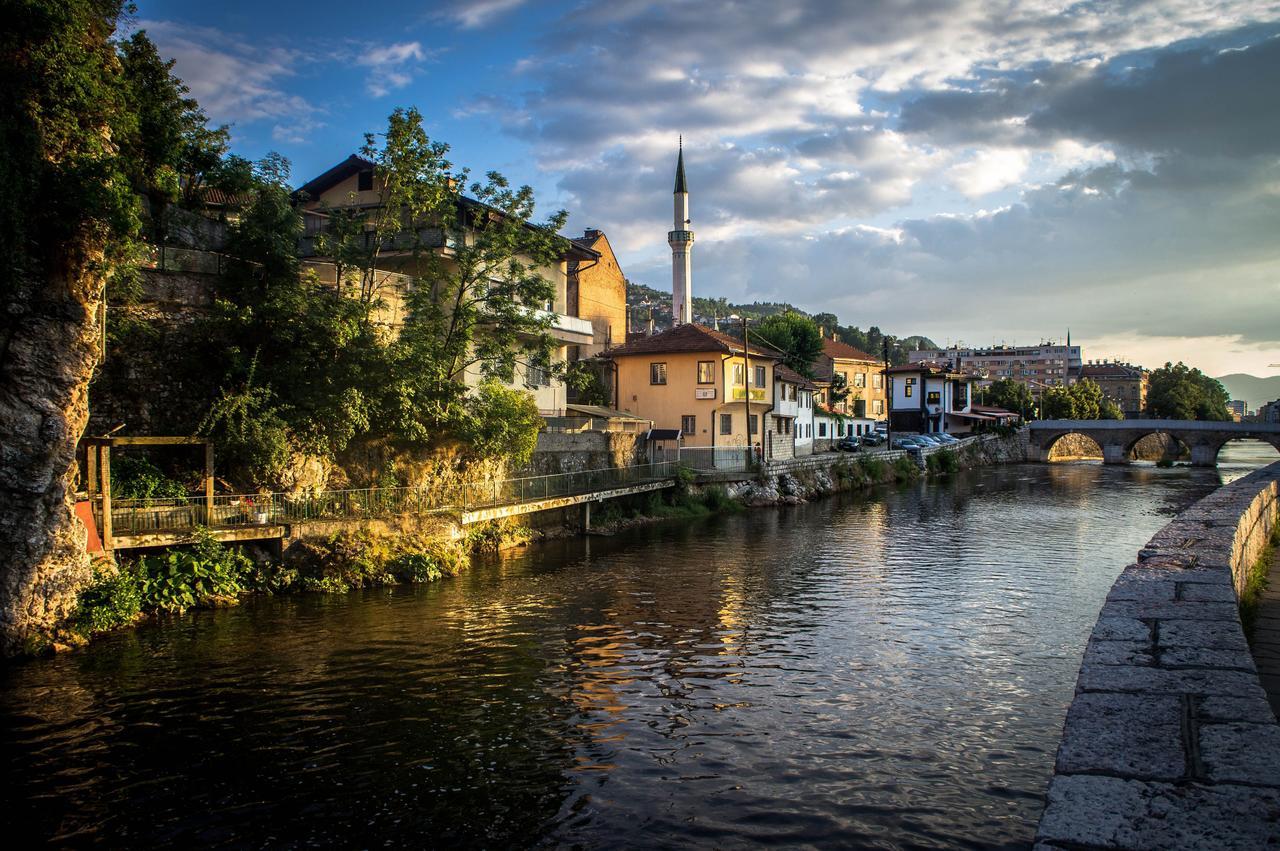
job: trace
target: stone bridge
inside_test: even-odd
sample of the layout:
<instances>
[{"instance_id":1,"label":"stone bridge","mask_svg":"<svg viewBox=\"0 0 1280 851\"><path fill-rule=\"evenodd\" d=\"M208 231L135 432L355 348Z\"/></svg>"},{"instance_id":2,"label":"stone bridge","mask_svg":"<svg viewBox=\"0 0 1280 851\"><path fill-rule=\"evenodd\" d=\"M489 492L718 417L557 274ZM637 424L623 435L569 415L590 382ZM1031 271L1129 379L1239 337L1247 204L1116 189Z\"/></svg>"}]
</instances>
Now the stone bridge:
<instances>
[{"instance_id":1,"label":"stone bridge","mask_svg":"<svg viewBox=\"0 0 1280 851\"><path fill-rule=\"evenodd\" d=\"M1133 446L1144 437L1154 434L1167 434L1189 448L1192 466L1215 466L1220 448L1233 439L1250 438L1266 442L1280 450L1280 424L1169 420L1165 419L1137 419L1133 420L1043 420L1030 423L1029 460L1047 461L1054 444L1067 434L1080 434L1092 438L1102 449L1104 464L1128 464Z\"/></svg>"}]
</instances>

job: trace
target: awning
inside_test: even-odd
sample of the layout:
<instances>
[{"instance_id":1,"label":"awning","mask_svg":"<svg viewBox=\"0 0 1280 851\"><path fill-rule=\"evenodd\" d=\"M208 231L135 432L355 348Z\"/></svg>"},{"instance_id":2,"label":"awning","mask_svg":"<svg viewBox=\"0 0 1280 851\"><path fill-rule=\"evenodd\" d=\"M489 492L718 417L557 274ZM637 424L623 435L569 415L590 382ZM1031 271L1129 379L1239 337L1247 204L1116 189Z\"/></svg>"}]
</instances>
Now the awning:
<instances>
[{"instance_id":1,"label":"awning","mask_svg":"<svg viewBox=\"0 0 1280 851\"><path fill-rule=\"evenodd\" d=\"M999 419L997 417L979 414L959 412L947 412L946 415L950 417L954 417L979 421L995 421Z\"/></svg>"},{"instance_id":2,"label":"awning","mask_svg":"<svg viewBox=\"0 0 1280 851\"><path fill-rule=\"evenodd\" d=\"M665 440L675 440L679 439L682 433L680 429L670 428L656 428L650 429L647 433L647 438L650 440L660 441Z\"/></svg>"}]
</instances>

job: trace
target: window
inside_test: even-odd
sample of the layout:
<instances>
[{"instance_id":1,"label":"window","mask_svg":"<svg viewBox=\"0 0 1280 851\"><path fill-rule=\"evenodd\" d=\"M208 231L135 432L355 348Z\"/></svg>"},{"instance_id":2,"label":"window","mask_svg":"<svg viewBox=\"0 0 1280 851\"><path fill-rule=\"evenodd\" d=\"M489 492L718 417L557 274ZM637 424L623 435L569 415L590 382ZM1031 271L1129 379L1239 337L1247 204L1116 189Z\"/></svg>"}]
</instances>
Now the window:
<instances>
[{"instance_id":1,"label":"window","mask_svg":"<svg viewBox=\"0 0 1280 851\"><path fill-rule=\"evenodd\" d=\"M819 435L818 433L818 437L826 437L827 433L827 425L824 421L818 424Z\"/></svg>"},{"instance_id":2,"label":"window","mask_svg":"<svg viewBox=\"0 0 1280 851\"><path fill-rule=\"evenodd\" d=\"M853 386L856 388L862 388L866 386L866 373L856 373L854 376Z\"/></svg>"},{"instance_id":3,"label":"window","mask_svg":"<svg viewBox=\"0 0 1280 851\"><path fill-rule=\"evenodd\" d=\"M904 385L904 397L909 398L913 396L916 379L914 378L906 378Z\"/></svg>"},{"instance_id":4,"label":"window","mask_svg":"<svg viewBox=\"0 0 1280 851\"><path fill-rule=\"evenodd\" d=\"M837 386L844 387L848 386L848 377L846 372L838 371L834 373L836 380L835 382Z\"/></svg>"},{"instance_id":5,"label":"window","mask_svg":"<svg viewBox=\"0 0 1280 851\"><path fill-rule=\"evenodd\" d=\"M715 382L714 371L714 361L699 361L697 364L697 383L702 384L712 384Z\"/></svg>"},{"instance_id":6,"label":"window","mask_svg":"<svg viewBox=\"0 0 1280 851\"><path fill-rule=\"evenodd\" d=\"M884 375L877 373L872 376L872 387L875 389L881 389L883 386Z\"/></svg>"},{"instance_id":7,"label":"window","mask_svg":"<svg viewBox=\"0 0 1280 851\"><path fill-rule=\"evenodd\" d=\"M940 391L928 391L926 395L926 403L932 405L940 404Z\"/></svg>"},{"instance_id":8,"label":"window","mask_svg":"<svg viewBox=\"0 0 1280 851\"><path fill-rule=\"evenodd\" d=\"M734 386L741 386L745 384L745 364L738 362L732 363L732 382Z\"/></svg>"},{"instance_id":9,"label":"window","mask_svg":"<svg viewBox=\"0 0 1280 851\"><path fill-rule=\"evenodd\" d=\"M536 359L527 364L525 372L525 385L532 388L550 386L550 378L546 363Z\"/></svg>"},{"instance_id":10,"label":"window","mask_svg":"<svg viewBox=\"0 0 1280 851\"><path fill-rule=\"evenodd\" d=\"M664 362L650 364L650 381L651 385L667 385L667 364Z\"/></svg>"},{"instance_id":11,"label":"window","mask_svg":"<svg viewBox=\"0 0 1280 851\"><path fill-rule=\"evenodd\" d=\"M873 413L877 415L882 415L884 412L884 404L883 400L873 400Z\"/></svg>"},{"instance_id":12,"label":"window","mask_svg":"<svg viewBox=\"0 0 1280 851\"><path fill-rule=\"evenodd\" d=\"M366 170L358 172L358 180L357 191L369 191L373 190L373 171Z\"/></svg>"},{"instance_id":13,"label":"window","mask_svg":"<svg viewBox=\"0 0 1280 851\"><path fill-rule=\"evenodd\" d=\"M753 414L748 418L749 434L753 435L759 433L759 414Z\"/></svg>"},{"instance_id":14,"label":"window","mask_svg":"<svg viewBox=\"0 0 1280 851\"><path fill-rule=\"evenodd\" d=\"M754 386L759 387L764 387L766 380L766 367L758 365L754 367Z\"/></svg>"},{"instance_id":15,"label":"window","mask_svg":"<svg viewBox=\"0 0 1280 851\"><path fill-rule=\"evenodd\" d=\"M721 413L720 416L720 435L728 435L732 434L732 414Z\"/></svg>"},{"instance_id":16,"label":"window","mask_svg":"<svg viewBox=\"0 0 1280 851\"><path fill-rule=\"evenodd\" d=\"M681 430L684 435L696 435L696 416L692 415L685 415L681 417L682 423Z\"/></svg>"}]
</instances>

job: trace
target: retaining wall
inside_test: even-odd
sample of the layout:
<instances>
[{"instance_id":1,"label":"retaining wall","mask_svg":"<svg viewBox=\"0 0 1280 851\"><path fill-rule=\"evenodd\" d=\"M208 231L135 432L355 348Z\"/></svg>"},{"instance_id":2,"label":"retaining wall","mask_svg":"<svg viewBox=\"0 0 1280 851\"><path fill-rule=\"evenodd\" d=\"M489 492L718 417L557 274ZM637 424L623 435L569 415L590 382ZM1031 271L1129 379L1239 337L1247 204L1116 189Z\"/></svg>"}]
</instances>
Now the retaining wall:
<instances>
[{"instance_id":1,"label":"retaining wall","mask_svg":"<svg viewBox=\"0 0 1280 851\"><path fill-rule=\"evenodd\" d=\"M1196 848L1226 849L1272 847L1280 844L1280 731L1261 685L1239 620L1238 593L1277 521L1280 462L1221 488L1190 507L1157 533L1113 585L1086 648L1038 832L1036 848L1145 849Z\"/></svg>"}]
</instances>

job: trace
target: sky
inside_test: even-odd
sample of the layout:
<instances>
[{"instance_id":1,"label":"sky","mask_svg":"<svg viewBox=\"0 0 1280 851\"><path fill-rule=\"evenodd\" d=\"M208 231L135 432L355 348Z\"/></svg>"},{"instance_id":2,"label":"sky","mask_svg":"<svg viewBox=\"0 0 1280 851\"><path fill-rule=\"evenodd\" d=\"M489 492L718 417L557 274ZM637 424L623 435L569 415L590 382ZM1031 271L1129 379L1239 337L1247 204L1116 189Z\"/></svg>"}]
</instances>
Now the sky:
<instances>
[{"instance_id":1,"label":"sky","mask_svg":"<svg viewBox=\"0 0 1280 851\"><path fill-rule=\"evenodd\" d=\"M809 312L830 311L847 324L968 345L1062 341L1069 330L1087 359L1120 358L1152 367L1180 359L1210 374L1280 375L1280 303L1280 1L1174 0L1078 2L971 0L863 0L856 2L705 0L690 2L503 0L349 3L139 0L130 27L146 29L215 122L231 125L234 150L253 159L275 150L290 158L298 185L354 152L397 106L418 106L432 137L450 144L453 163L534 187L541 211L569 210L568 236L591 226L605 231L629 279L669 290L671 202L677 139L683 135L694 232L694 294L740 301L787 301Z\"/></svg>"}]
</instances>

